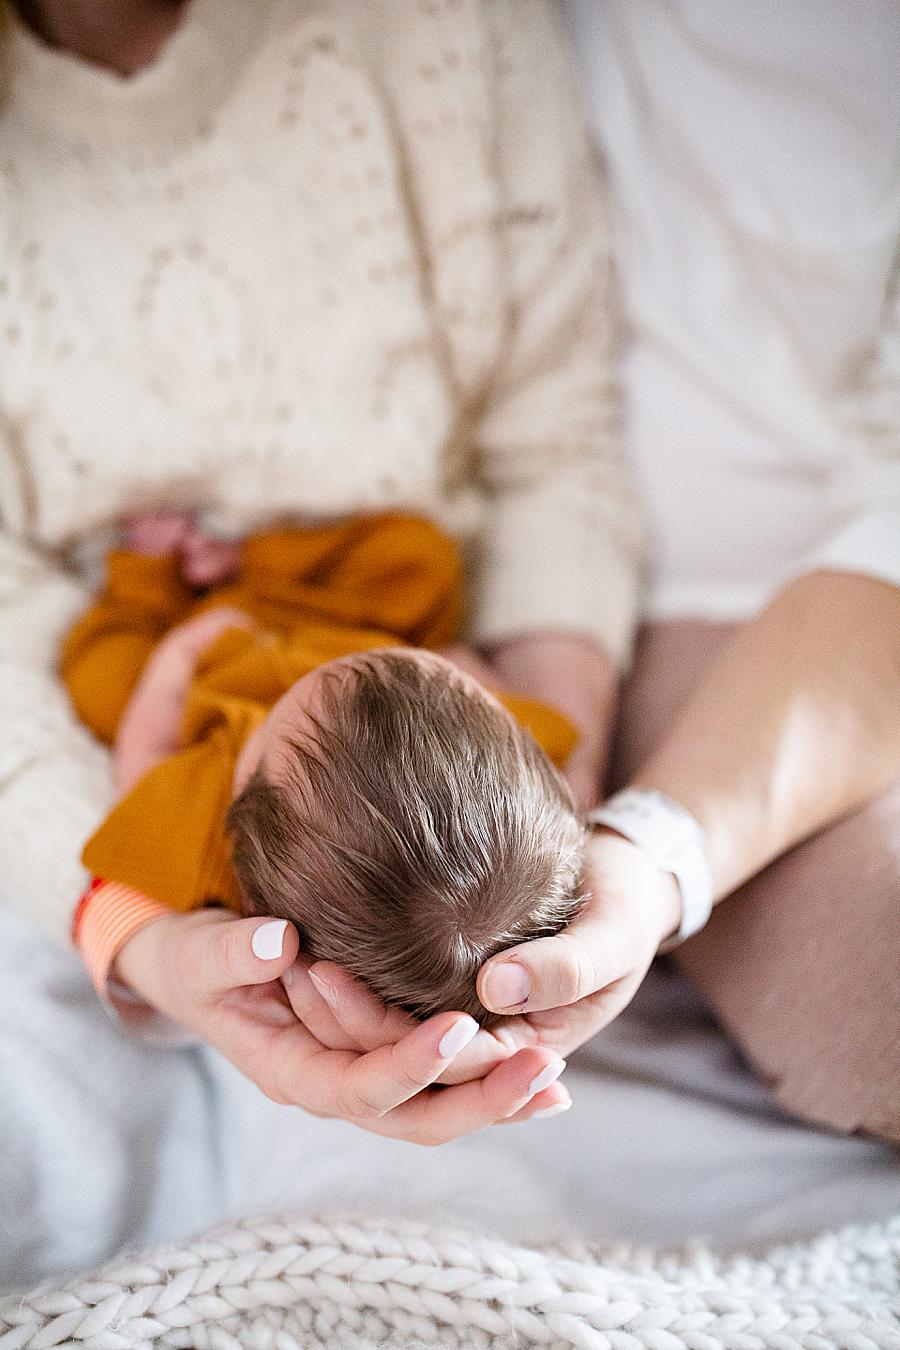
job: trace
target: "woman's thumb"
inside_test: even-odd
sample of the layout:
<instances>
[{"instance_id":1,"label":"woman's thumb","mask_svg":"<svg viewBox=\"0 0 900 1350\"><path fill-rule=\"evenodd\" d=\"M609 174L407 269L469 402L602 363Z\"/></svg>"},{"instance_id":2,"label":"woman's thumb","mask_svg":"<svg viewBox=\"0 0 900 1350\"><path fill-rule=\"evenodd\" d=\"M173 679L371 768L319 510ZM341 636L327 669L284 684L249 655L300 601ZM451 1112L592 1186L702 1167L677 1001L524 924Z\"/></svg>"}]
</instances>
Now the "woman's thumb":
<instances>
[{"instance_id":1,"label":"woman's thumb","mask_svg":"<svg viewBox=\"0 0 900 1350\"><path fill-rule=\"evenodd\" d=\"M577 926L551 937L536 939L501 953L482 967L477 982L478 994L482 1003L491 1010L509 1015L532 1012L570 1005L595 992L622 973L610 967L609 971L599 969L591 939L592 933L587 925Z\"/></svg>"},{"instance_id":2,"label":"woman's thumb","mask_svg":"<svg viewBox=\"0 0 900 1350\"><path fill-rule=\"evenodd\" d=\"M264 918L231 919L197 929L194 934L195 973L197 983L205 994L221 993L233 988L265 983L278 978L295 960L299 951L299 938L296 928L285 919Z\"/></svg>"}]
</instances>

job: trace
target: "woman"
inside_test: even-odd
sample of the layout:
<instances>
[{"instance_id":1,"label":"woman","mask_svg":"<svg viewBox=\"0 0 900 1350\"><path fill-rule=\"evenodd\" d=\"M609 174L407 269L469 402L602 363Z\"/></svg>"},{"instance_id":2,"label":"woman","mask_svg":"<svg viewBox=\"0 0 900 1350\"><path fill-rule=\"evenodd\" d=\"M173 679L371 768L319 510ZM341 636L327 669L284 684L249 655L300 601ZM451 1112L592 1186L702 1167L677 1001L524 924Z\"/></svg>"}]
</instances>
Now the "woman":
<instances>
[{"instance_id":1,"label":"woman","mask_svg":"<svg viewBox=\"0 0 900 1350\"><path fill-rule=\"evenodd\" d=\"M0 127L4 172L0 376L3 613L0 622L4 762L0 807L5 895L65 941L83 877L76 858L110 798L106 757L75 724L54 675L60 637L84 604L92 566L121 516L172 505L199 513L205 532L227 539L272 520L404 507L434 515L473 547L473 635L521 688L552 669L555 701L582 727L581 751L569 771L582 796L599 779L614 667L626 657L635 608L642 532L617 449L612 295L606 215L551 5L534 2L522 27L514 1L302 6L277 0L247 6L238 0L39 1L8 17ZM216 1045L272 1097L359 1121L380 1132L437 1142L499 1119L567 1106L555 1049L482 1035L452 1090L416 1095L444 1066L437 1035L353 1005L340 1032L297 955L296 931L274 945L265 924L208 912L149 924L122 947L118 975L150 1004Z\"/></svg>"}]
</instances>

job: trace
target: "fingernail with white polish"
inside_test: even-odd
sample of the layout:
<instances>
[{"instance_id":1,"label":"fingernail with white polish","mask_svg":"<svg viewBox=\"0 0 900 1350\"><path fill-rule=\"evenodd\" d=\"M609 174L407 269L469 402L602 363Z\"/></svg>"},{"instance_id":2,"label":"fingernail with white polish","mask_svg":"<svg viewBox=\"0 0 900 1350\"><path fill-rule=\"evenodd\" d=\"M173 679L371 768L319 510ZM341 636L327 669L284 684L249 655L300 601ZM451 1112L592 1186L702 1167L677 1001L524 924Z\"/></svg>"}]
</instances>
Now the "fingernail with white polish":
<instances>
[{"instance_id":1,"label":"fingernail with white polish","mask_svg":"<svg viewBox=\"0 0 900 1350\"><path fill-rule=\"evenodd\" d=\"M559 1078L567 1065L563 1059L550 1063L533 1079L528 1088L528 1095L532 1097L549 1086Z\"/></svg>"},{"instance_id":2,"label":"fingernail with white polish","mask_svg":"<svg viewBox=\"0 0 900 1350\"><path fill-rule=\"evenodd\" d=\"M251 948L255 956L263 960L271 960L279 958L283 954L284 936L288 925L286 920L273 920L262 925L254 931L251 941Z\"/></svg>"},{"instance_id":3,"label":"fingernail with white polish","mask_svg":"<svg viewBox=\"0 0 900 1350\"><path fill-rule=\"evenodd\" d=\"M438 1050L439 1057L443 1059L452 1059L467 1045L473 1040L479 1029L479 1025L473 1018L466 1016L455 1023L444 1035L439 1043Z\"/></svg>"},{"instance_id":4,"label":"fingernail with white polish","mask_svg":"<svg viewBox=\"0 0 900 1350\"><path fill-rule=\"evenodd\" d=\"M308 970L309 977L315 987L330 1006L334 1007L338 1001L338 996L336 990L319 975L312 970Z\"/></svg>"},{"instance_id":5,"label":"fingernail with white polish","mask_svg":"<svg viewBox=\"0 0 900 1350\"><path fill-rule=\"evenodd\" d=\"M532 1113L529 1119L546 1119L563 1113L569 1110L572 1105L572 1098L554 1103L547 1107L538 1110Z\"/></svg>"}]
</instances>

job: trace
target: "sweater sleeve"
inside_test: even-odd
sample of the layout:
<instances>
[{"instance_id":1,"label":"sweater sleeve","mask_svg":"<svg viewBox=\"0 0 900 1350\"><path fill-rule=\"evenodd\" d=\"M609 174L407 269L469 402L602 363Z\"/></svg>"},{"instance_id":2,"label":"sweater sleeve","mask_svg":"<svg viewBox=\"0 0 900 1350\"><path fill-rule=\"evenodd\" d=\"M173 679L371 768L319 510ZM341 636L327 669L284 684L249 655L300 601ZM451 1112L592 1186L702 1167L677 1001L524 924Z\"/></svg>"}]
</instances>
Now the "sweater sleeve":
<instances>
[{"instance_id":1,"label":"sweater sleeve","mask_svg":"<svg viewBox=\"0 0 900 1350\"><path fill-rule=\"evenodd\" d=\"M79 860L83 844L110 807L112 792L107 753L77 722L56 673L59 649L66 630L91 599L80 585L54 564L6 535L0 533L0 873L2 877L2 900L29 914L46 933L61 943L67 942L72 914L87 878Z\"/></svg>"},{"instance_id":2,"label":"sweater sleeve","mask_svg":"<svg viewBox=\"0 0 900 1350\"><path fill-rule=\"evenodd\" d=\"M866 359L859 361L843 400L844 447L832 483L835 517L833 531L821 546L803 560L802 570L830 569L865 574L900 586L900 247L888 285L881 329Z\"/></svg>"},{"instance_id":3,"label":"sweater sleeve","mask_svg":"<svg viewBox=\"0 0 900 1350\"><path fill-rule=\"evenodd\" d=\"M603 180L590 145L554 7L543 0L528 0L527 19L519 0L495 0L489 6L497 105L497 162L501 264L505 273L508 330L501 360L479 421L477 468L491 507L481 546L474 626L478 640L487 643L515 633L546 628L584 631L596 637L619 663L626 662L637 609L643 557L643 524L622 452L618 382L619 304L611 257L611 229Z\"/></svg>"}]
</instances>

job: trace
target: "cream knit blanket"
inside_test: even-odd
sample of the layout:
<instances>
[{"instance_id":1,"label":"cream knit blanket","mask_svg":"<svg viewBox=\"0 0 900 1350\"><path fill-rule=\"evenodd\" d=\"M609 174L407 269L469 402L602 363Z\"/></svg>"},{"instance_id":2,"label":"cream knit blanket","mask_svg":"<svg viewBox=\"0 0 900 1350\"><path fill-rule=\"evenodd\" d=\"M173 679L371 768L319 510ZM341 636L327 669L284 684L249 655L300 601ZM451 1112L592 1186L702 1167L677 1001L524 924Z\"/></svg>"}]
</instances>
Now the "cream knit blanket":
<instances>
[{"instance_id":1,"label":"cream knit blanket","mask_svg":"<svg viewBox=\"0 0 900 1350\"><path fill-rule=\"evenodd\" d=\"M402 1222L291 1215L247 1221L217 1229L183 1246L167 1246L122 1259L73 1279L45 1282L29 1293L0 1300L0 1350L39 1350L64 1344L91 1350L148 1350L152 1347L181 1347L192 1350L361 1350L441 1347L445 1350L525 1350L539 1346L593 1350L774 1350L900 1350L900 1216L886 1223L844 1229L807 1243L774 1249L763 1258L718 1258L703 1248L668 1254L630 1248L549 1250L520 1247L482 1234Z\"/></svg>"}]
</instances>

